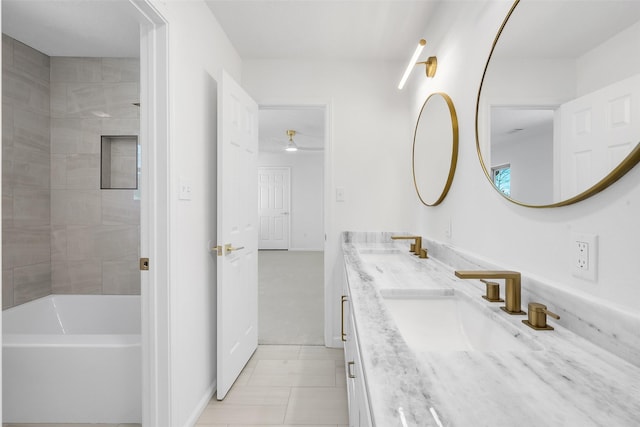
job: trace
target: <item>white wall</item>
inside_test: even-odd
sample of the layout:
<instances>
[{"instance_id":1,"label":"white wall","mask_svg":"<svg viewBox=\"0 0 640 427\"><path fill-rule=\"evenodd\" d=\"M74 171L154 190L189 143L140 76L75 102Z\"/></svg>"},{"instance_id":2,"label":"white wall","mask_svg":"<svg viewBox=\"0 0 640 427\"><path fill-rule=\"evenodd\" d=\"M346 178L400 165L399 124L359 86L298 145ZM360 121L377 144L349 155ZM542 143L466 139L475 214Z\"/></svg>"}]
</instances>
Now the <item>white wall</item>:
<instances>
[{"instance_id":1,"label":"white wall","mask_svg":"<svg viewBox=\"0 0 640 427\"><path fill-rule=\"evenodd\" d=\"M243 63L243 85L259 104L279 105L328 104L330 113L329 118L331 132L328 136L328 156L325 160L333 172L326 177L326 193L328 197L326 224L327 242L325 254L325 273L336 288L326 289L325 300L335 302L325 314L332 322L332 330L327 332L326 343L339 346L340 317L339 304L342 272L338 258L339 238L342 230L384 230L408 228L411 215L409 207L414 194L411 170L412 125L405 94L396 89L403 66L389 63L252 60ZM345 202L335 202L335 187L345 188Z\"/></svg>"},{"instance_id":2,"label":"white wall","mask_svg":"<svg viewBox=\"0 0 640 427\"><path fill-rule=\"evenodd\" d=\"M222 67L238 81L240 77L241 60L207 6L201 1L175 2L158 0L155 5L168 22L170 67L169 71L170 81L170 156L169 165L170 177L169 272L171 335L171 405L173 426L194 425L199 412L210 397L216 376L216 258L208 252L208 241L216 242L216 101L216 80ZM178 190L180 177L192 185L192 201L178 200Z\"/></svg>"},{"instance_id":3,"label":"white wall","mask_svg":"<svg viewBox=\"0 0 640 427\"><path fill-rule=\"evenodd\" d=\"M323 152L310 152L298 151L294 153L280 153L260 152L258 160L258 166L271 167L289 167L291 172L290 179L291 184L290 229L290 250L323 250L324 246L323 184L324 174Z\"/></svg>"},{"instance_id":4,"label":"white wall","mask_svg":"<svg viewBox=\"0 0 640 427\"><path fill-rule=\"evenodd\" d=\"M506 1L479 2L445 2L425 27L425 34L438 53L438 74L433 80L413 79L408 89L412 94L412 117L416 117L424 98L433 91L449 92L457 108L460 130L460 149L457 169L451 190L442 204L434 208L424 207L416 201L407 208L416 212L411 228L433 239L447 243L508 269L513 269L539 278L567 291L590 295L607 304L620 306L635 314L639 314L640 287L637 282L640 275L640 229L637 223L640 213L640 167L636 167L611 187L590 199L570 206L550 209L530 209L508 202L493 189L482 171L476 151L474 125L476 101L481 77L495 34L511 5ZM585 281L571 275L572 249L570 239L572 232L599 234L598 282ZM450 221L452 233L449 238L445 232Z\"/></svg>"}]
</instances>

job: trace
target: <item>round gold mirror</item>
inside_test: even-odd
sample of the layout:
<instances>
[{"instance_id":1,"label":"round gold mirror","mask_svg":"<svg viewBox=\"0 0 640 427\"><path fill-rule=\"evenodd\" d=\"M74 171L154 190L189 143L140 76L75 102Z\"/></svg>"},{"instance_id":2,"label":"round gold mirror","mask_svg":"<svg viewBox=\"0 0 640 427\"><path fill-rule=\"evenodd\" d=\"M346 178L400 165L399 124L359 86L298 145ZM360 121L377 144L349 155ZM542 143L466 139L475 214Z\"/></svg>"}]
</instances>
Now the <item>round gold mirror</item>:
<instances>
[{"instance_id":1,"label":"round gold mirror","mask_svg":"<svg viewBox=\"0 0 640 427\"><path fill-rule=\"evenodd\" d=\"M434 93L427 98L423 105L418 118L414 134L413 153L413 173L415 188L422 203L428 206L436 206L443 201L451 185L456 168L458 148L458 124L456 112L451 98L444 93Z\"/></svg>"},{"instance_id":2,"label":"round gold mirror","mask_svg":"<svg viewBox=\"0 0 640 427\"><path fill-rule=\"evenodd\" d=\"M496 190L512 202L529 207L557 207L581 201L603 190L621 177L640 160L640 61L636 60L640 28L640 2L634 0L612 1L602 0L557 0L550 2L520 0L515 2L499 31L486 65L478 95L476 117L477 149L484 172Z\"/></svg>"}]
</instances>

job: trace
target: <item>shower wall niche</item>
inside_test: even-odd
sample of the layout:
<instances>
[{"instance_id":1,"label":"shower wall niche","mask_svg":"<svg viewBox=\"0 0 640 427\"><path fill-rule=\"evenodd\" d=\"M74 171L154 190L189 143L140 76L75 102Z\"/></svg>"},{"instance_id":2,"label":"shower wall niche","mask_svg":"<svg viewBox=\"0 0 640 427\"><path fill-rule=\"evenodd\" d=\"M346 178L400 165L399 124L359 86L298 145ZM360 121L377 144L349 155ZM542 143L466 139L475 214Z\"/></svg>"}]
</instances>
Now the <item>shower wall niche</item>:
<instances>
[{"instance_id":1,"label":"shower wall niche","mask_svg":"<svg viewBox=\"0 0 640 427\"><path fill-rule=\"evenodd\" d=\"M101 142L104 135L138 137L139 131L139 85L139 60L135 58L93 58L49 57L3 34L3 125L3 301L4 309L49 294L140 294L139 251L140 204L138 189L101 189ZM11 47L11 59L7 61L7 46Z\"/></svg>"}]
</instances>

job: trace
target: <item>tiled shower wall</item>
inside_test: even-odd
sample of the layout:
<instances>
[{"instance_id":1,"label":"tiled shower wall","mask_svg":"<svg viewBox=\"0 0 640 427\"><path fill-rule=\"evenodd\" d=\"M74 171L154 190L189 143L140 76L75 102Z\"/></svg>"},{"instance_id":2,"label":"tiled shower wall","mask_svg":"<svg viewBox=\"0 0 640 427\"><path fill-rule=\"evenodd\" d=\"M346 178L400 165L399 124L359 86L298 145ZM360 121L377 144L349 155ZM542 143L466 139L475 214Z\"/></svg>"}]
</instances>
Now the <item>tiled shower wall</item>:
<instances>
[{"instance_id":1,"label":"tiled shower wall","mask_svg":"<svg viewBox=\"0 0 640 427\"><path fill-rule=\"evenodd\" d=\"M3 239L2 267L3 275L3 308L20 304L51 293L50 224L50 151L49 137L50 129L50 62L49 57L21 43L3 35L2 58L2 94L2 156L3 177L2 181Z\"/></svg>"},{"instance_id":2,"label":"tiled shower wall","mask_svg":"<svg viewBox=\"0 0 640 427\"><path fill-rule=\"evenodd\" d=\"M139 246L140 205L135 190L100 189L100 157L101 135L139 135L139 107L132 104L139 102L139 63L137 59L97 58L73 58L51 57L51 237L52 293L95 294L140 294Z\"/></svg>"},{"instance_id":3,"label":"tiled shower wall","mask_svg":"<svg viewBox=\"0 0 640 427\"><path fill-rule=\"evenodd\" d=\"M100 135L139 135L139 108L132 103L139 102L139 63L137 59L113 58L84 58L48 57L3 34L3 309L51 293L100 294L139 294L140 278L138 269L140 208L136 190L100 190Z\"/></svg>"}]
</instances>

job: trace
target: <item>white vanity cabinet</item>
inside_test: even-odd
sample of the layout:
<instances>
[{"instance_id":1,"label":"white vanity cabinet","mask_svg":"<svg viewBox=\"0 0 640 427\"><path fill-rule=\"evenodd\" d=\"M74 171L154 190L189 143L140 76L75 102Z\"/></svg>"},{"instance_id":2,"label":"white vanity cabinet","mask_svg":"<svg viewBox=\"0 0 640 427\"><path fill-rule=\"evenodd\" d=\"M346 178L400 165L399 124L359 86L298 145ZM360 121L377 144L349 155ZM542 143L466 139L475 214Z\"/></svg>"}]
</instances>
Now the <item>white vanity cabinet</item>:
<instances>
[{"instance_id":1,"label":"white vanity cabinet","mask_svg":"<svg viewBox=\"0 0 640 427\"><path fill-rule=\"evenodd\" d=\"M367 390L361 361L354 316L351 307L351 301L347 283L345 277L344 291L341 302L342 308L342 338L344 342L345 362L345 366L348 398L349 418L349 427L368 427L372 426Z\"/></svg>"}]
</instances>

